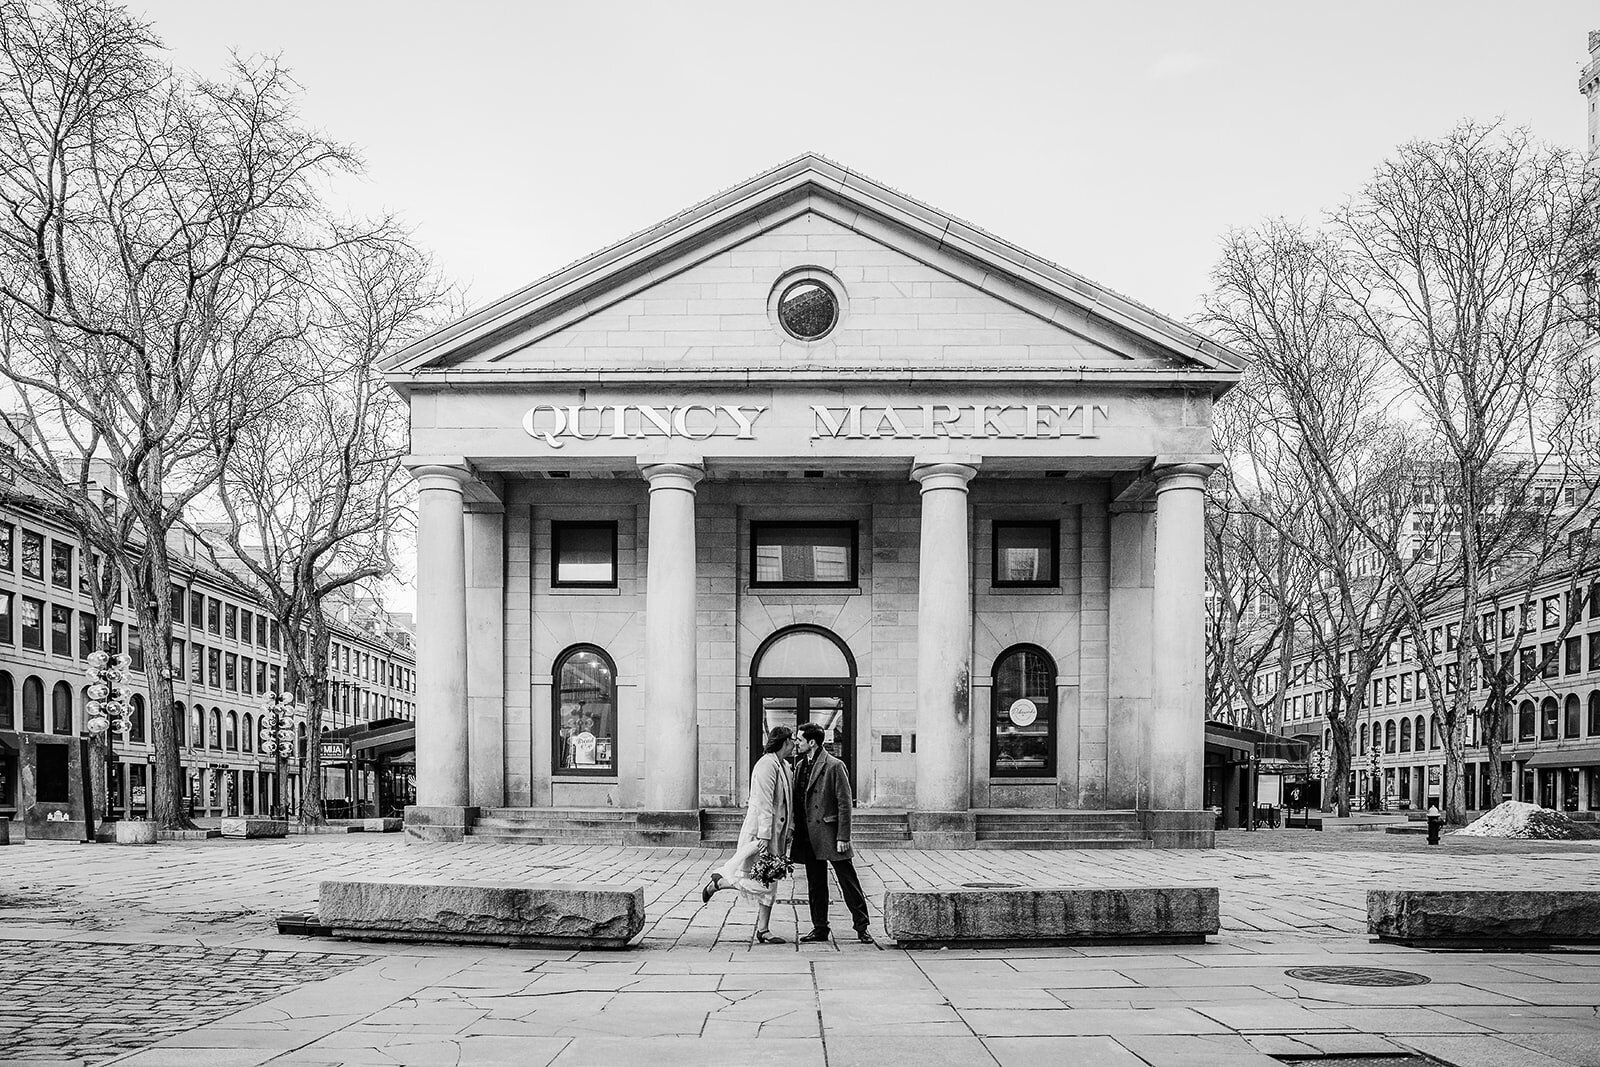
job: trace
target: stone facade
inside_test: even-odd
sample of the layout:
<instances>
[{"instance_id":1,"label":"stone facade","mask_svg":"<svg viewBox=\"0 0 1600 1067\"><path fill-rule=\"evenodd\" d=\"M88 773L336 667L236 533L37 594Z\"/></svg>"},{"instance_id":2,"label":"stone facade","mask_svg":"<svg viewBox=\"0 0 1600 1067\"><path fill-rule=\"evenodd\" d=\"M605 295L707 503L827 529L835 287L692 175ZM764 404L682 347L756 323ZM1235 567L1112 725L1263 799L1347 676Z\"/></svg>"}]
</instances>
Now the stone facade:
<instances>
[{"instance_id":1,"label":"stone facade","mask_svg":"<svg viewBox=\"0 0 1600 1067\"><path fill-rule=\"evenodd\" d=\"M1211 463L1210 403L1238 377L1238 360L1179 324L822 159L804 156L424 339L390 360L389 380L409 398L420 503L418 798L436 827L440 808L519 806L681 811L742 805L759 735L794 699L829 708L861 804L925 814L924 843L969 843L973 808L1138 810L1161 843L1206 844L1201 809L1203 482ZM800 547L848 568L833 582L758 580L756 554L782 570L791 547L754 541L821 524L850 543ZM557 538L578 526L605 557L603 582L558 581ZM1048 581L1003 582L996 537L1040 538L1029 559L1049 562ZM832 299L829 327L807 341L782 316L796 284ZM827 676L786 677L779 640L802 634L834 664ZM1001 725L993 687L1020 663L1036 688ZM575 654L600 687L583 700L562 698Z\"/></svg>"}]
</instances>

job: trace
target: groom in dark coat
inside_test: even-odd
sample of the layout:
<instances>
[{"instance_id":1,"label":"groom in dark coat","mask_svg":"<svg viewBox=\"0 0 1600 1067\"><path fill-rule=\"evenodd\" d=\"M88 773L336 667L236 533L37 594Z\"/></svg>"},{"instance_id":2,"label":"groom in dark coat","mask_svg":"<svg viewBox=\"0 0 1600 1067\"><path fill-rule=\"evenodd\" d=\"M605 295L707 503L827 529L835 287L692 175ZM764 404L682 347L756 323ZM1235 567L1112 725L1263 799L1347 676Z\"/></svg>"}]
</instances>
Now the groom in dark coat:
<instances>
[{"instance_id":1,"label":"groom in dark coat","mask_svg":"<svg viewBox=\"0 0 1600 1067\"><path fill-rule=\"evenodd\" d=\"M791 861L805 865L812 930L798 939L802 942L826 942L830 938L827 864L831 862L860 943L874 944L868 929L869 919L866 900L852 862L851 817L853 801L845 765L824 749L825 730L817 723L806 723L799 728L803 747L795 776L795 803L796 822Z\"/></svg>"}]
</instances>

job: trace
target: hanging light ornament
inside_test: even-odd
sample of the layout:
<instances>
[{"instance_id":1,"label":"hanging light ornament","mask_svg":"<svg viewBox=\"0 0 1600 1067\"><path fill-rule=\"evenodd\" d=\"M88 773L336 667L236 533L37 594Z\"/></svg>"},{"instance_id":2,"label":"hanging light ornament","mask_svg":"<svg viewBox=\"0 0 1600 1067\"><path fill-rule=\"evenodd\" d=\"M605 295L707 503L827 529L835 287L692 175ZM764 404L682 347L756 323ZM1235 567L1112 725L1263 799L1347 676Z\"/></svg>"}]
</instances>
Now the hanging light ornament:
<instances>
[{"instance_id":1,"label":"hanging light ornament","mask_svg":"<svg viewBox=\"0 0 1600 1067\"><path fill-rule=\"evenodd\" d=\"M262 754L286 759L294 752L296 739L296 727L302 720L303 709L293 701L292 694L278 693L271 693L260 718L259 735L259 750Z\"/></svg>"},{"instance_id":2,"label":"hanging light ornament","mask_svg":"<svg viewBox=\"0 0 1600 1067\"><path fill-rule=\"evenodd\" d=\"M98 650L88 655L85 673L88 679L85 729L92 734L104 734L108 729L120 735L128 732L130 708L128 699L123 687L128 658L125 654L112 655Z\"/></svg>"}]
</instances>

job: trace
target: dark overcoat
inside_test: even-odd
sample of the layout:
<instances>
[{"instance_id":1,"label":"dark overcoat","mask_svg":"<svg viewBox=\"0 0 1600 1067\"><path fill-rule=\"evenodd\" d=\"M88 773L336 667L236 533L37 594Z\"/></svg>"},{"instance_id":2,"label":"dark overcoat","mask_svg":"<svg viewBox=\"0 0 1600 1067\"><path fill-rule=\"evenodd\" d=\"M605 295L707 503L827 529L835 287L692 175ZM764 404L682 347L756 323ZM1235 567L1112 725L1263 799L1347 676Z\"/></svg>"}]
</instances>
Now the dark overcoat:
<instances>
[{"instance_id":1,"label":"dark overcoat","mask_svg":"<svg viewBox=\"0 0 1600 1067\"><path fill-rule=\"evenodd\" d=\"M803 819L813 856L818 860L834 861L852 859L854 853L840 853L839 844L851 842L851 817L853 800L845 764L823 749L812 762L801 792L804 811L794 813L797 821Z\"/></svg>"}]
</instances>

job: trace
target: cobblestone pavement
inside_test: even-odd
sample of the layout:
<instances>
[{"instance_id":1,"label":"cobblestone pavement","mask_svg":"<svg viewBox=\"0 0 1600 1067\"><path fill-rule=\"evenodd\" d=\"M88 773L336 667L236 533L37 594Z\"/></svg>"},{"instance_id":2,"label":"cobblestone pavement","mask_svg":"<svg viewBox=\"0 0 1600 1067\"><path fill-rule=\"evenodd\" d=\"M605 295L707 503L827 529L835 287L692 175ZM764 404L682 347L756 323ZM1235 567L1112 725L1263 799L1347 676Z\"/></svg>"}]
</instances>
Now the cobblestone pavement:
<instances>
[{"instance_id":1,"label":"cobblestone pavement","mask_svg":"<svg viewBox=\"0 0 1600 1067\"><path fill-rule=\"evenodd\" d=\"M217 841L138 848L38 843L0 849L0 953L23 960L11 974L56 974L25 959L59 946L62 999L0 997L7 1026L15 1006L31 1055L49 1062L88 1062L148 1044L112 1062L135 1064L612 1064L648 1056L654 1067L679 1063L930 1064L1219 1064L1268 1067L1271 1056L1423 1050L1450 1064L1600 1065L1600 954L1438 954L1368 943L1363 894L1371 886L1592 887L1600 870L1596 843L1451 842L1429 849L1423 838L1275 831L1226 835L1217 851L866 851L857 864L875 902L886 888L997 881L1067 885L1207 884L1220 887L1224 931L1211 945L910 953L849 943L796 946L805 916L803 878L782 899L772 926L790 945L752 946L752 913L724 894L702 908L698 890L718 856L709 850L477 844L405 846L397 835L357 835L264 842ZM649 925L640 948L619 954L364 945L277 937L271 917L314 909L317 882L330 877L467 877L629 882L644 885ZM1301 982L1284 974L1288 968L1333 963L1400 968L1430 977L1428 986L1368 988ZM135 1012L89 1019L114 1028L57 1038L61 1004L112 1003L139 994ZM149 960L179 950L201 954L175 970L172 1001L159 997L171 971L149 978Z\"/></svg>"},{"instance_id":2,"label":"cobblestone pavement","mask_svg":"<svg viewBox=\"0 0 1600 1067\"><path fill-rule=\"evenodd\" d=\"M5 942L0 959L0 998L6 1023L0 1030L0 1064L26 1059L73 1061L139 1049L310 982L321 981L366 961L360 956L313 951L279 952L172 945L79 943L41 940Z\"/></svg>"}]
</instances>

